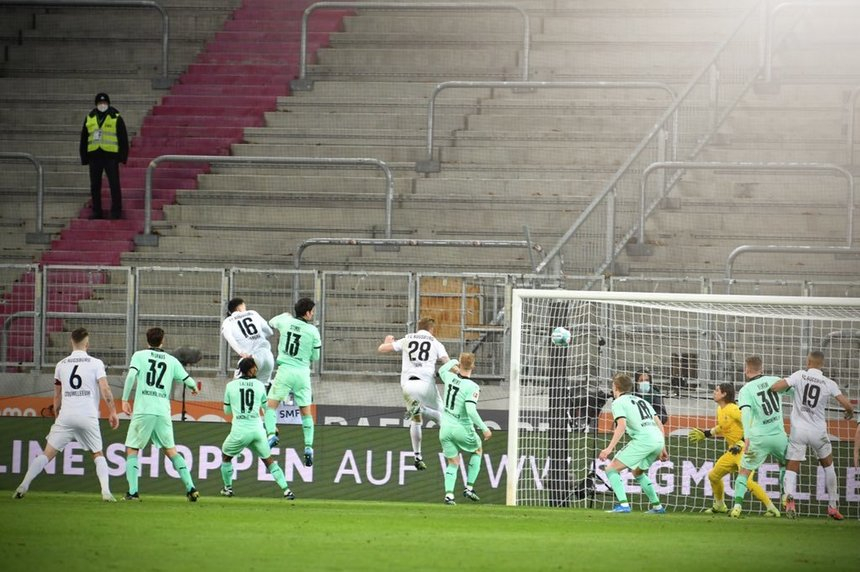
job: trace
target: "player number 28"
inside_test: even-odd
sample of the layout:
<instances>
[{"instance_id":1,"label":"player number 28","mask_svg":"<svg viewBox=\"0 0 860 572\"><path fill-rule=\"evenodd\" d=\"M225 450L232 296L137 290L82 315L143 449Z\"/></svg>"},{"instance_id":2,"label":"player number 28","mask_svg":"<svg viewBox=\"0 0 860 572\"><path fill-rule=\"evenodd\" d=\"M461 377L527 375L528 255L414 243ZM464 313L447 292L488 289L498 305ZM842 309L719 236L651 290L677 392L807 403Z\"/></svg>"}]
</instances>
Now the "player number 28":
<instances>
[{"instance_id":1,"label":"player number 28","mask_svg":"<svg viewBox=\"0 0 860 572\"><path fill-rule=\"evenodd\" d=\"M416 354L418 361L428 361L431 345L429 341L420 342L416 341L410 341L408 346L409 350L409 358L412 362L416 360Z\"/></svg>"}]
</instances>

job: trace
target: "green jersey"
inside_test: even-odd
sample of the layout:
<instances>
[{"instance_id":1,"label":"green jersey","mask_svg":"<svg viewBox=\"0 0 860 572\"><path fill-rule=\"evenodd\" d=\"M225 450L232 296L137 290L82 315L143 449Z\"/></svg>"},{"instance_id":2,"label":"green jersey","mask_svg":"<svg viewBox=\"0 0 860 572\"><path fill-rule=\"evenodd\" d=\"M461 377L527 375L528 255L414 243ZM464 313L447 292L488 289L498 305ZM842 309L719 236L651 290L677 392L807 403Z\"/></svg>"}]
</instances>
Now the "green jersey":
<instances>
[{"instance_id":1,"label":"green jersey","mask_svg":"<svg viewBox=\"0 0 860 572\"><path fill-rule=\"evenodd\" d=\"M225 386L224 407L225 412L232 415L232 424L234 429L254 429L262 427L260 411L266 405L267 397L264 385L258 380L254 378L239 378L231 381Z\"/></svg>"},{"instance_id":2,"label":"green jersey","mask_svg":"<svg viewBox=\"0 0 860 572\"><path fill-rule=\"evenodd\" d=\"M459 376L450 370L459 363L457 359L451 359L439 369L439 374L444 384L443 398L444 402L444 411L440 421L440 425L452 424L456 423L469 428L476 426L483 432L487 430L487 426L481 418L477 411L477 402L479 398L480 390L479 386L469 378Z\"/></svg>"},{"instance_id":3,"label":"green jersey","mask_svg":"<svg viewBox=\"0 0 860 572\"><path fill-rule=\"evenodd\" d=\"M647 401L630 393L626 393L613 400L611 410L616 424L621 418L625 419L626 427L625 433L632 440L661 442L665 439L663 433L655 421L656 414L651 404Z\"/></svg>"},{"instance_id":4,"label":"green jersey","mask_svg":"<svg viewBox=\"0 0 860 572\"><path fill-rule=\"evenodd\" d=\"M774 435L785 434L780 395L768 389L781 378L773 376L757 376L747 381L738 394L738 405L741 410L745 437L752 438Z\"/></svg>"},{"instance_id":5,"label":"green jersey","mask_svg":"<svg viewBox=\"0 0 860 572\"><path fill-rule=\"evenodd\" d=\"M280 333L280 338L278 344L278 351L277 364L292 367L305 367L310 368L310 363L319 359L321 346L321 339L318 329L314 325L294 317L288 313L284 313L273 318L269 321L269 325Z\"/></svg>"},{"instance_id":6,"label":"green jersey","mask_svg":"<svg viewBox=\"0 0 860 572\"><path fill-rule=\"evenodd\" d=\"M183 382L188 388L196 389L196 383L189 375L177 359L157 347L135 352L132 357L123 392L123 400L128 401L133 385L137 384L134 400L134 414L147 414L171 417L170 398L173 382L178 381Z\"/></svg>"}]
</instances>

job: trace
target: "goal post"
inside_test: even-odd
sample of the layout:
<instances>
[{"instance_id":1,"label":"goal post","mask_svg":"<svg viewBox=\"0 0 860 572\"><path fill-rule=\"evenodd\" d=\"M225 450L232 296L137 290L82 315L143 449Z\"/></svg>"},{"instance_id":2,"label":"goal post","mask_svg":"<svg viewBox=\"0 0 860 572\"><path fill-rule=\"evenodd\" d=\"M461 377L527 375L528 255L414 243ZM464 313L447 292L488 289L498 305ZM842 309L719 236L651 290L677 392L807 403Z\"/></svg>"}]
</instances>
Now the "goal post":
<instances>
[{"instance_id":1,"label":"goal post","mask_svg":"<svg viewBox=\"0 0 860 572\"><path fill-rule=\"evenodd\" d=\"M670 460L653 464L648 473L663 502L674 511L700 511L711 506L713 495L708 473L728 446L720 436L691 444L688 438L690 428L708 429L716 425L715 385L729 381L737 391L744 384L743 367L745 357L758 354L763 360L765 374L785 377L805 366L807 352L820 349L825 355L824 374L836 381L846 397L855 403L860 394L860 298L831 298L601 292L557 290L514 289L511 307L511 345L506 503L510 505L611 508L614 499L597 455L611 438L611 377L617 372L633 376L637 393L651 403L664 421ZM839 507L846 516L860 517L860 470L853 464L853 437L858 422L842 418L842 407L833 399L829 405L827 423L839 485ZM798 478L798 512L815 516L826 512L825 476L813 452L809 450ZM769 459L754 476L771 499L780 497L779 467ZM634 507L648 504L628 470L621 474ZM552 330L562 325L573 333L569 347L559 347L549 341ZM763 512L764 506L748 493L744 511ZM787 429L791 407L791 396L780 396ZM733 478L727 475L722 481L730 504Z\"/></svg>"}]
</instances>

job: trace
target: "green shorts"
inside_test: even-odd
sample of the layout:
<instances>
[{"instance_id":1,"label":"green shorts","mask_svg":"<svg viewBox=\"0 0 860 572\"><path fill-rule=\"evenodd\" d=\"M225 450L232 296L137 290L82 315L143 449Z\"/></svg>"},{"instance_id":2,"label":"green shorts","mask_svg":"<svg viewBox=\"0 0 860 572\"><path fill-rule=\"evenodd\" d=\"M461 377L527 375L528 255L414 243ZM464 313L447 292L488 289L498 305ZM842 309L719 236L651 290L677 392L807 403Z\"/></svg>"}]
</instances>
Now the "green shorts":
<instances>
[{"instance_id":1,"label":"green shorts","mask_svg":"<svg viewBox=\"0 0 860 572\"><path fill-rule=\"evenodd\" d=\"M283 401L292 393L294 397L295 405L302 407L307 406L312 404L311 378L309 368L297 368L281 365L278 368L274 381L268 393L268 399L272 400Z\"/></svg>"},{"instance_id":2,"label":"green shorts","mask_svg":"<svg viewBox=\"0 0 860 572\"><path fill-rule=\"evenodd\" d=\"M439 437L443 453L446 458L452 458L457 456L460 451L468 452L472 453L481 448L481 442L477 433L473 427L468 427L455 423L442 425L439 432Z\"/></svg>"},{"instance_id":3,"label":"green shorts","mask_svg":"<svg viewBox=\"0 0 860 572\"><path fill-rule=\"evenodd\" d=\"M142 449L151 441L159 448L167 449L175 447L172 419L161 415L142 414L138 415L133 415L129 427L126 439L125 446L129 448L138 449Z\"/></svg>"},{"instance_id":4,"label":"green shorts","mask_svg":"<svg viewBox=\"0 0 860 572\"><path fill-rule=\"evenodd\" d=\"M270 457L271 453L264 428L261 426L258 428L233 428L223 443L221 448L224 455L231 457L235 457L241 453L245 448L249 448L251 452L263 459Z\"/></svg>"},{"instance_id":5,"label":"green shorts","mask_svg":"<svg viewBox=\"0 0 860 572\"><path fill-rule=\"evenodd\" d=\"M644 470L648 469L659 457L664 447L664 442L651 440L647 441L643 441L631 440L615 455L614 459L622 463L631 470L637 468Z\"/></svg>"},{"instance_id":6,"label":"green shorts","mask_svg":"<svg viewBox=\"0 0 860 572\"><path fill-rule=\"evenodd\" d=\"M751 471L757 470L765 461L769 454L773 456L782 467L785 463L785 457L788 445L788 436L783 432L774 434L756 437L750 437L750 442L749 449L745 451L741 460L740 466L744 469Z\"/></svg>"}]
</instances>

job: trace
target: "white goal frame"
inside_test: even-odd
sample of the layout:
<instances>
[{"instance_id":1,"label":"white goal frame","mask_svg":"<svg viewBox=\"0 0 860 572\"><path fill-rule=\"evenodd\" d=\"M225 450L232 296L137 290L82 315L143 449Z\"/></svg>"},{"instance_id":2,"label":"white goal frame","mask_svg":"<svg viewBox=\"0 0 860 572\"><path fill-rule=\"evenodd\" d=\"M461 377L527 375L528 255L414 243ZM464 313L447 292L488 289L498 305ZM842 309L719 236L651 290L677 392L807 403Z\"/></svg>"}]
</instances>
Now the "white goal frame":
<instances>
[{"instance_id":1,"label":"white goal frame","mask_svg":"<svg viewBox=\"0 0 860 572\"><path fill-rule=\"evenodd\" d=\"M853 324L860 316L860 298L842 298L726 295L580 291L564 290L514 289L512 293L511 316L511 339L509 386L509 412L506 469L507 476L506 491L506 504L510 506L518 505L518 486L522 477L518 474L519 457L522 453L520 439L520 424L522 403L523 345L523 303L525 299L538 300L653 303L658 304L676 303L680 304L689 303L694 308L698 306L703 314L709 311L706 306L748 307L754 312L753 307L772 306L795 307L803 313L803 307L837 311L841 308L847 309L846 320ZM850 399L856 400L859 396L855 387L845 394ZM860 336L860 324L857 329L849 332L852 336ZM808 455L806 463L816 463L814 455ZM794 320L803 320L801 316L794 316ZM798 355L798 363L805 356ZM780 371L779 374L787 375L791 373Z\"/></svg>"}]
</instances>

